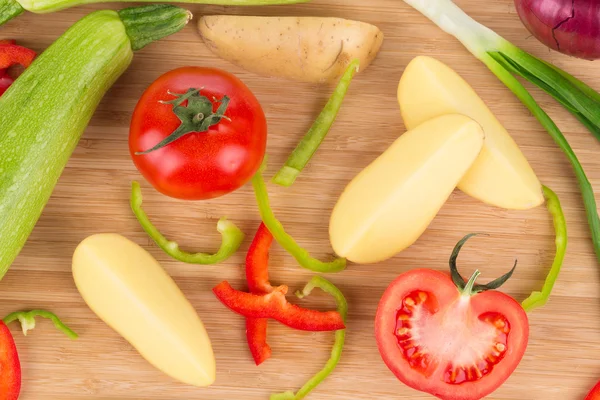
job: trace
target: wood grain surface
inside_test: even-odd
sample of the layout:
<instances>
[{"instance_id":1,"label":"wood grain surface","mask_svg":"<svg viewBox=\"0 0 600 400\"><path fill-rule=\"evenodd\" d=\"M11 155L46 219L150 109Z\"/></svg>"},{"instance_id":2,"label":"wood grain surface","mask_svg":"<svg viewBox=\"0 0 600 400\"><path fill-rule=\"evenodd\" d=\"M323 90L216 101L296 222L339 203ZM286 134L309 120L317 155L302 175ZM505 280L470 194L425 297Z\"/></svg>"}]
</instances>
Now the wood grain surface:
<instances>
[{"instance_id":1,"label":"wood grain surface","mask_svg":"<svg viewBox=\"0 0 600 400\"><path fill-rule=\"evenodd\" d=\"M131 399L266 400L270 393L296 389L321 368L329 356L334 334L297 332L272 322L269 337L274 357L259 368L254 365L246 345L243 319L224 308L215 298L210 289L225 278L238 288L244 287L243 259L259 219L250 185L220 199L201 202L177 201L158 194L144 181L130 160L127 143L130 115L142 91L163 72L185 65L211 66L226 69L238 75L256 93L269 119L269 174L274 173L311 124L333 88L265 78L244 71L212 55L199 38L193 22L181 32L138 51L131 66L104 98L79 144L27 244L0 285L0 314L28 308L47 308L57 313L82 336L71 342L44 320L26 338L12 325L24 368L22 400ZM543 183L557 191L565 208L570 240L563 270L548 306L530 314L531 336L525 357L513 376L489 399L578 400L600 377L600 269L594 255L577 184L568 161L525 107L483 66L456 41L399 0L316 0L304 5L252 8L188 5L196 16L213 13L332 16L363 20L378 25L386 35L382 49L374 64L354 80L335 126L306 171L292 188L270 187L274 209L290 233L319 259L332 256L327 232L329 215L339 195L350 179L390 145L405 130L396 101L396 86L406 64L417 55L435 56L455 69L472 85L515 138ZM552 260L554 248L551 218L544 207L525 212L515 212L489 207L456 191L418 243L387 262L371 266L354 265L331 278L347 295L350 311L346 347L336 372L308 398L317 399L432 399L399 383L381 361L373 335L374 314L381 294L397 275L418 266L444 270L456 240L473 231L491 234L468 243L459 261L465 276L479 267L483 281L497 277L519 260L517 272L502 289L519 300L541 286ZM94 316L78 294L71 276L71 257L76 245L88 235L103 232L121 233L149 250L170 273L200 314L212 340L217 361L217 381L212 387L201 389L179 384L150 366L130 345ZM166 234L190 249L215 250L220 239L215 229L218 218L226 214L249 235L238 255L219 266L192 266L170 260L143 232L128 207L131 180L141 180L147 213ZM546 49L529 35L518 19L512 0L457 0L468 13L523 48L560 66L600 91L600 71L596 63L572 59ZM25 14L0 28L0 38L16 38L21 44L42 51L79 18L96 9L125 7L115 3L75 8L47 15ZM600 199L600 144L555 101L532 87L534 95L562 129L579 156ZM275 245L271 258L271 281L299 289L312 275L298 266L292 257ZM302 303L316 307L334 307L332 299L318 293Z\"/></svg>"}]
</instances>

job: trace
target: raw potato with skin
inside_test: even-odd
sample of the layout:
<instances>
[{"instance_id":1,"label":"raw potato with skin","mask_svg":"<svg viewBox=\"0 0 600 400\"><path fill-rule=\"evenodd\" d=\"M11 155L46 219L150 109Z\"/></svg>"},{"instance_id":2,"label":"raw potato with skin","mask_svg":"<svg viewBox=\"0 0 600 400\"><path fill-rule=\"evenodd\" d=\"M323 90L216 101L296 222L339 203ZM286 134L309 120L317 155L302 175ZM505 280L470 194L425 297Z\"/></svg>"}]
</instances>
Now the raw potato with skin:
<instances>
[{"instance_id":1,"label":"raw potato with skin","mask_svg":"<svg viewBox=\"0 0 600 400\"><path fill-rule=\"evenodd\" d=\"M336 18L304 17L269 17L216 15L202 17L198 23L200 33L204 41L211 50L221 57L245 69L261 75L314 83L322 83L337 82L351 61L357 58L360 62L360 71L366 69L375 58L382 44L384 35L377 27L367 23Z\"/></svg>"}]
</instances>

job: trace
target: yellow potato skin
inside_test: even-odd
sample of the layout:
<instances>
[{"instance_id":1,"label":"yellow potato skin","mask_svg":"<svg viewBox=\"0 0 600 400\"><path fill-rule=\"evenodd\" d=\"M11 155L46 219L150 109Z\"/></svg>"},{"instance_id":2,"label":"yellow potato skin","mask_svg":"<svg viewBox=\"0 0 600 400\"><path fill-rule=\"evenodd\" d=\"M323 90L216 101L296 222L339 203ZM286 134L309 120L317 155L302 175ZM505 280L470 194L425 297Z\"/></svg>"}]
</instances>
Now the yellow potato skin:
<instances>
[{"instance_id":1,"label":"yellow potato skin","mask_svg":"<svg viewBox=\"0 0 600 400\"><path fill-rule=\"evenodd\" d=\"M384 35L377 27L366 23L336 18L304 17L273 17L218 15L200 17L198 24L199 31L206 45L219 56L247 70L261 75L313 83L324 83L337 82L353 59L360 59L360 71L365 70L375 58L383 42Z\"/></svg>"},{"instance_id":2,"label":"yellow potato skin","mask_svg":"<svg viewBox=\"0 0 600 400\"><path fill-rule=\"evenodd\" d=\"M477 121L482 126L485 133L485 145L479 157L457 187L465 193L488 204L507 209L524 210L536 207L544 203L544 199L541 184L526 158L510 135L468 83L448 66L431 57L418 56L410 62L402 76L398 89L398 99L403 119L407 129L411 129L430 119L444 114L455 113L463 114Z\"/></svg>"},{"instance_id":3,"label":"yellow potato skin","mask_svg":"<svg viewBox=\"0 0 600 400\"><path fill-rule=\"evenodd\" d=\"M210 339L197 313L171 278L153 257L141 247L122 236L115 234L99 234L88 237L80 243L73 255L72 270L75 283L82 297L95 314L124 338L153 366L175 379L184 383L201 387L210 385L215 382L216 366Z\"/></svg>"},{"instance_id":4,"label":"yellow potato skin","mask_svg":"<svg viewBox=\"0 0 600 400\"><path fill-rule=\"evenodd\" d=\"M355 177L344 190L332 212L329 229L332 246L337 254L355 263L370 264L388 259L411 245L421 236L479 154L483 146L484 136L480 125L466 116L455 114L434 118L403 134L382 154Z\"/></svg>"}]
</instances>

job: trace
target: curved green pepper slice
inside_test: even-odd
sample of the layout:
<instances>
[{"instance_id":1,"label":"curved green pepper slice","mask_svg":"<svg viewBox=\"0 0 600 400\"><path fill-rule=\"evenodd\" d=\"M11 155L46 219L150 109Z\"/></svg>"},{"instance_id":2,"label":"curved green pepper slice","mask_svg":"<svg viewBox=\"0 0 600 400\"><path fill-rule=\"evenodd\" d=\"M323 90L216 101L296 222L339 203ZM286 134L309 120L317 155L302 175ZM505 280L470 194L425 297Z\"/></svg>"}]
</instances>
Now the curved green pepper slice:
<instances>
[{"instance_id":1,"label":"curved green pepper slice","mask_svg":"<svg viewBox=\"0 0 600 400\"><path fill-rule=\"evenodd\" d=\"M216 254L198 253L189 253L181 250L176 242L168 240L152 223L142 208L142 196L139 183L134 181L132 184L132 190L130 204L133 212L144 230L155 242L163 251L176 260L191 264L196 264L207 265L220 263L233 255L239 248L244 238L244 234L234 223L229 221L225 218L221 218L218 222L217 229L222 236L222 242L220 247Z\"/></svg>"}]
</instances>

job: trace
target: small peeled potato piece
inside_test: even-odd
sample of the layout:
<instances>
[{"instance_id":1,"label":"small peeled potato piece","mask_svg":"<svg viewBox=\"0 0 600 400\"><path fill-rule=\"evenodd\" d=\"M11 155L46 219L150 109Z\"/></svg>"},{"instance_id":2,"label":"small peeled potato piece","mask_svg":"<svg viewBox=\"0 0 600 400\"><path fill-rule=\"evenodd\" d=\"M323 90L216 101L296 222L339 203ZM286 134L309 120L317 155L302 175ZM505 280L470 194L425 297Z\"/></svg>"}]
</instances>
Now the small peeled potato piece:
<instances>
[{"instance_id":1,"label":"small peeled potato piece","mask_svg":"<svg viewBox=\"0 0 600 400\"><path fill-rule=\"evenodd\" d=\"M171 278L155 259L144 249L122 236L115 234L98 234L86 238L76 249L73 258L72 270L76 286L84 300L96 315L125 339L152 365L166 374L184 383L196 386L208 386L215 382L216 366L210 339L197 313Z\"/></svg>"},{"instance_id":2,"label":"small peeled potato piece","mask_svg":"<svg viewBox=\"0 0 600 400\"><path fill-rule=\"evenodd\" d=\"M333 248L338 255L356 263L370 264L386 260L413 244L427 228L464 175L475 161L483 146L484 138L483 130L478 123L463 115L451 114L430 120L403 134L382 154L355 177L341 195L333 211L330 222L330 237Z\"/></svg>"},{"instance_id":3,"label":"small peeled potato piece","mask_svg":"<svg viewBox=\"0 0 600 400\"><path fill-rule=\"evenodd\" d=\"M310 17L273 17L218 15L202 17L198 23L199 32L207 46L219 56L251 72L270 77L280 77L292 80L315 83L324 83L337 82L353 59L360 60L360 71L366 70L378 53L383 41L383 33L375 26L363 22L334 18Z\"/></svg>"}]
</instances>

